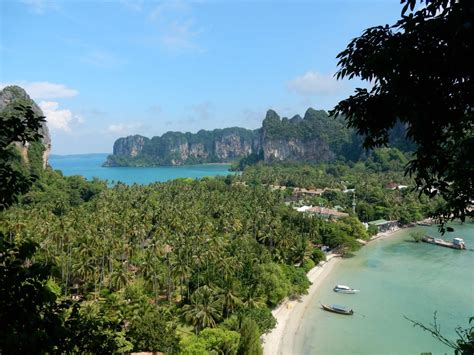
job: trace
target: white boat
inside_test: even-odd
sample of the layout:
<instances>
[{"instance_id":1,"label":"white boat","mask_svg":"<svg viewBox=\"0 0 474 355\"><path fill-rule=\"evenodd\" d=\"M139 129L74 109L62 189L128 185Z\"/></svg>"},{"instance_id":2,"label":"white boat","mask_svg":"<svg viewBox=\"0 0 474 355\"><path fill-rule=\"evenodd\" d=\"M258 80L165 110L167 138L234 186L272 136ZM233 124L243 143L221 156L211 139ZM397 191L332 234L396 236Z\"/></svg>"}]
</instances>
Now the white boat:
<instances>
[{"instance_id":1,"label":"white boat","mask_svg":"<svg viewBox=\"0 0 474 355\"><path fill-rule=\"evenodd\" d=\"M359 290L351 288L351 287L344 285L336 285L333 289L333 291L340 293L352 294L360 292Z\"/></svg>"}]
</instances>

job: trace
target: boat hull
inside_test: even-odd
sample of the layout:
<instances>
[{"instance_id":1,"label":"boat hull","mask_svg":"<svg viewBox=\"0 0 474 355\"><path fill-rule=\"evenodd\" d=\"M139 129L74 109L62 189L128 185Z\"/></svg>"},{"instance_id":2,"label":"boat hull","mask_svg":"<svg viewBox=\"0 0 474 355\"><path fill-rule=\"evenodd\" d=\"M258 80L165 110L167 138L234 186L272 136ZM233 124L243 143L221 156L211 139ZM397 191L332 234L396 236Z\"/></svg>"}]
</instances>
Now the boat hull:
<instances>
[{"instance_id":1,"label":"boat hull","mask_svg":"<svg viewBox=\"0 0 474 355\"><path fill-rule=\"evenodd\" d=\"M336 309L332 307L327 305L321 304L322 309L323 309L329 312L345 315L353 315L354 313L354 311L352 309L347 311Z\"/></svg>"},{"instance_id":2,"label":"boat hull","mask_svg":"<svg viewBox=\"0 0 474 355\"><path fill-rule=\"evenodd\" d=\"M361 291L353 289L349 290L337 289L333 289L334 292L346 294L354 294L359 292Z\"/></svg>"}]
</instances>

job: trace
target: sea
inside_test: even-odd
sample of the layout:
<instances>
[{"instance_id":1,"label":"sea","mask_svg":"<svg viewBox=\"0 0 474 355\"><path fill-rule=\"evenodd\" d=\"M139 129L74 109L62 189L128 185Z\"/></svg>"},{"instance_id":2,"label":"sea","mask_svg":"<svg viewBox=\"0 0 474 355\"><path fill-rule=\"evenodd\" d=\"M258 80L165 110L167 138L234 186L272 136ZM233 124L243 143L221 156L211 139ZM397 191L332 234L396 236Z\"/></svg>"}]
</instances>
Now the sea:
<instances>
[{"instance_id":1,"label":"sea","mask_svg":"<svg viewBox=\"0 0 474 355\"><path fill-rule=\"evenodd\" d=\"M410 236L411 232L418 229L432 236L440 236L436 226L404 229L383 239L372 241L358 251L354 256L340 261L323 281L311 300L294 339L293 354L326 354L330 355L347 354L420 354L424 352L434 354L454 354L454 350L446 346L418 327L414 327L405 317L418 321L427 326L434 325L434 315L442 333L448 339L457 339L455 330L457 326L469 328L469 317L474 316L474 222L464 224L450 224L456 231L444 234L443 238L450 240L454 237L462 237L465 241L468 250L456 250L424 243L415 243ZM319 303L347 305L355 311L353 316L339 315L323 311ZM344 284L362 291L357 294L338 294L331 290L337 284Z\"/></svg>"},{"instance_id":2,"label":"sea","mask_svg":"<svg viewBox=\"0 0 474 355\"><path fill-rule=\"evenodd\" d=\"M154 167L103 167L102 165L106 160L108 153L99 154L61 155L50 155L49 159L49 163L52 168L56 170L61 170L64 176L81 175L87 179L98 178L102 180L106 180L111 184L122 182L126 184L147 184L155 182L162 182L172 180L178 178L201 178L209 176L225 176L231 173L229 164L207 164L169 167L168 166Z\"/></svg>"}]
</instances>

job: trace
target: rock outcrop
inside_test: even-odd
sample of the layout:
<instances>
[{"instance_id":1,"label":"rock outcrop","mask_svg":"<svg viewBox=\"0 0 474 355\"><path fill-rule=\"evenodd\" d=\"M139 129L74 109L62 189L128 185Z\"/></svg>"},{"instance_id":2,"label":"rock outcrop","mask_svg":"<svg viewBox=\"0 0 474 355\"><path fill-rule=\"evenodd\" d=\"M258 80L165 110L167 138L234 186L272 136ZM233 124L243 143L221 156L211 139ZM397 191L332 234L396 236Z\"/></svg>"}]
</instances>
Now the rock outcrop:
<instances>
[{"instance_id":1,"label":"rock outcrop","mask_svg":"<svg viewBox=\"0 0 474 355\"><path fill-rule=\"evenodd\" d=\"M37 116L44 116L43 112L37 104L29 96L24 89L18 86L8 86L0 91L0 112L4 112L12 109L18 104L30 106ZM43 168L46 168L48 162L48 158L51 148L51 137L46 122L42 122L40 132L43 137L41 140L44 146L43 157ZM17 145L23 157L27 162L28 159L28 144L24 145L19 142Z\"/></svg>"},{"instance_id":2,"label":"rock outcrop","mask_svg":"<svg viewBox=\"0 0 474 355\"><path fill-rule=\"evenodd\" d=\"M149 138L138 135L133 135L135 136L130 136L123 138L118 139L114 144L113 152L117 155L121 155L130 156L132 159L139 155L142 151L145 143L149 141Z\"/></svg>"},{"instance_id":3,"label":"rock outcrop","mask_svg":"<svg viewBox=\"0 0 474 355\"><path fill-rule=\"evenodd\" d=\"M276 112L269 110L262 124L262 145L264 161L268 163L279 161L304 161L323 162L333 160L336 156L338 152L338 147L346 143L348 136L347 130L342 123L332 118L324 111L317 111L311 108L306 111L304 118L297 115L290 119L286 118L280 118Z\"/></svg>"},{"instance_id":4,"label":"rock outcrop","mask_svg":"<svg viewBox=\"0 0 474 355\"><path fill-rule=\"evenodd\" d=\"M138 135L118 139L114 145L113 155L109 156L103 166L142 166L165 165L177 165L207 163L232 162L260 150L259 132L241 128L227 128L210 131L202 130L196 133L167 132L161 137L148 138Z\"/></svg>"},{"instance_id":5,"label":"rock outcrop","mask_svg":"<svg viewBox=\"0 0 474 355\"><path fill-rule=\"evenodd\" d=\"M174 165L236 161L243 158L252 163L263 159L267 163L286 161L328 162L340 158L356 161L364 157L366 153L362 147L362 139L352 130L347 128L343 118L330 117L326 111L309 108L303 118L298 115L291 118L281 117L273 110L268 111L260 129L253 131L241 128L232 128L210 131L200 131L196 134L175 132L167 132L163 136L150 139L140 136L132 136L118 139L114 145L114 154L109 156L105 166L129 166ZM406 143L404 136L405 129L402 125L390 137L390 142L396 142L399 149L404 150Z\"/></svg>"}]
</instances>

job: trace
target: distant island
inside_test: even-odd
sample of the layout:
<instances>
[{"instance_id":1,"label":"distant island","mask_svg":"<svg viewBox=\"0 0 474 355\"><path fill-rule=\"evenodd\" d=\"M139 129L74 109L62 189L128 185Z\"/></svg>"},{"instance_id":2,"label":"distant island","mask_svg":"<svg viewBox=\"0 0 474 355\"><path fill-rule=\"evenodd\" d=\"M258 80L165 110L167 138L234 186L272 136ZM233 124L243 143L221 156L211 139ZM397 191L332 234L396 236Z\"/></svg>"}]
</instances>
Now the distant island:
<instances>
[{"instance_id":1,"label":"distant island","mask_svg":"<svg viewBox=\"0 0 474 355\"><path fill-rule=\"evenodd\" d=\"M275 111L269 109L260 129L253 130L236 127L208 131L202 130L196 133L167 132L161 136L149 138L139 135L134 135L117 139L114 144L113 154L108 157L104 165L108 167L127 166L168 166L213 163L230 163L240 161L240 165L244 166L260 161L268 163L286 161L330 162L338 159L356 161L366 155L361 144L361 137L353 130L346 128L343 118L332 118L326 111L309 108L303 117L296 115L289 119L285 117L281 118ZM411 150L410 144L404 139L405 128L400 125L393 130L390 136L390 145L404 151Z\"/></svg>"}]
</instances>

